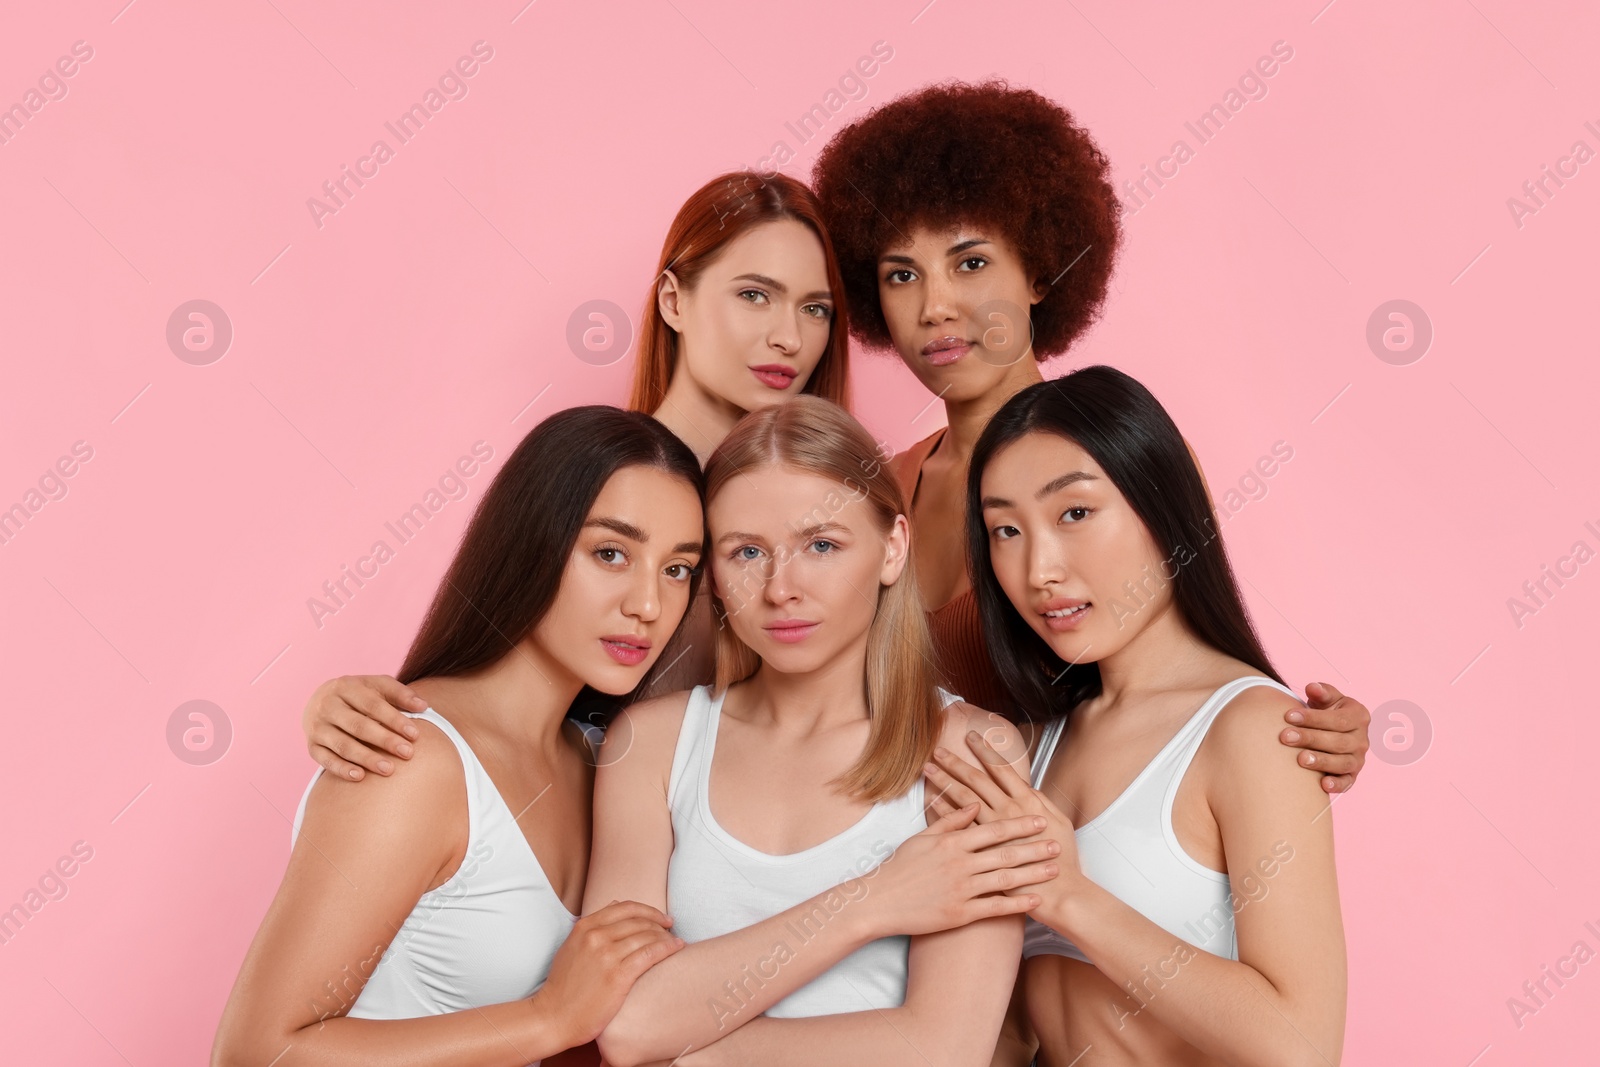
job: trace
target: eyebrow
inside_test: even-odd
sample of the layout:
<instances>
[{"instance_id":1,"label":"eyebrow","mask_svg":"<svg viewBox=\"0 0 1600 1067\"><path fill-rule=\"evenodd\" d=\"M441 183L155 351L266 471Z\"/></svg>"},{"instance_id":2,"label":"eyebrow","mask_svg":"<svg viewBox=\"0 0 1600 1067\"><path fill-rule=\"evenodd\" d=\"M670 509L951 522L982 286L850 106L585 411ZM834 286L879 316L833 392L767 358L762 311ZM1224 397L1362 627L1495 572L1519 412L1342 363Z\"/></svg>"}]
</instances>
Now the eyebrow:
<instances>
[{"instance_id":1,"label":"eyebrow","mask_svg":"<svg viewBox=\"0 0 1600 1067\"><path fill-rule=\"evenodd\" d=\"M769 276L757 273L747 273L734 277L735 281L746 280L753 281L772 289L781 294L787 294L789 290L785 284ZM827 290L814 290L805 295L805 299L819 299L832 300L832 293Z\"/></svg>"},{"instance_id":2,"label":"eyebrow","mask_svg":"<svg viewBox=\"0 0 1600 1067\"><path fill-rule=\"evenodd\" d=\"M989 239L980 237L959 242L948 249L945 255L953 256L979 245L992 243ZM879 263L914 263L913 257L900 254L887 253L879 257Z\"/></svg>"},{"instance_id":3,"label":"eyebrow","mask_svg":"<svg viewBox=\"0 0 1600 1067\"><path fill-rule=\"evenodd\" d=\"M849 533L848 527L832 521L825 521L807 526L794 531L800 537L809 538L821 533L838 532ZM719 546L738 541L745 541L765 543L767 539L760 534L738 531L730 531L717 539L715 543Z\"/></svg>"},{"instance_id":4,"label":"eyebrow","mask_svg":"<svg viewBox=\"0 0 1600 1067\"><path fill-rule=\"evenodd\" d=\"M639 527L625 520L613 517L603 516L590 519L584 523L584 528L601 528L610 530L622 536L642 544L649 542L649 535ZM677 553L699 553L703 551L703 543L696 541L683 541L674 546L673 551Z\"/></svg>"},{"instance_id":5,"label":"eyebrow","mask_svg":"<svg viewBox=\"0 0 1600 1067\"><path fill-rule=\"evenodd\" d=\"M1081 470L1064 473L1046 484L1035 493L1035 500L1041 500L1065 487L1078 482L1098 480L1098 476ZM982 508L1000 508L1013 506L1013 502L1007 499L993 496L984 496L979 503Z\"/></svg>"}]
</instances>

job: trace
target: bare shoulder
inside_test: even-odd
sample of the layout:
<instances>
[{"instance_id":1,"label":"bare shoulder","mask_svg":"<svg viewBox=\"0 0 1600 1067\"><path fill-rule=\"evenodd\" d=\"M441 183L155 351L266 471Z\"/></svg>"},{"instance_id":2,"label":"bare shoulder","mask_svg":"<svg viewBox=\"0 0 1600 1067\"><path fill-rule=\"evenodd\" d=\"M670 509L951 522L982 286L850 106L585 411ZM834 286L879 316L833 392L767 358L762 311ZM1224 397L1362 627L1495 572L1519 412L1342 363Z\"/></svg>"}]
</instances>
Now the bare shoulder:
<instances>
[{"instance_id":1,"label":"bare shoulder","mask_svg":"<svg viewBox=\"0 0 1600 1067\"><path fill-rule=\"evenodd\" d=\"M939 745L970 760L976 759L966 739L968 732L976 732L993 748L1014 765L1027 759L1027 744L1018 728L1006 718L965 701L958 701L945 708Z\"/></svg>"},{"instance_id":2,"label":"bare shoulder","mask_svg":"<svg viewBox=\"0 0 1600 1067\"><path fill-rule=\"evenodd\" d=\"M606 730L599 760L601 773L609 775L625 767L633 773L659 772L670 767L692 690L686 690L648 698L631 705L616 716Z\"/></svg>"},{"instance_id":3,"label":"bare shoulder","mask_svg":"<svg viewBox=\"0 0 1600 1067\"><path fill-rule=\"evenodd\" d=\"M453 742L436 724L418 718L419 735L413 743L414 757L399 764L391 776L368 775L359 781L349 781L324 772L317 779L308 798L300 835L313 839L320 850L345 851L345 846L361 850L389 847L415 850L419 841L435 842L442 853L466 841L467 809L464 766Z\"/></svg>"},{"instance_id":4,"label":"bare shoulder","mask_svg":"<svg viewBox=\"0 0 1600 1067\"><path fill-rule=\"evenodd\" d=\"M1273 686L1257 685L1248 688L1234 696L1218 713L1208 733L1207 741L1219 750L1242 756L1254 753L1269 753L1277 757L1280 746L1278 737L1285 724L1283 716L1290 708L1306 706L1299 699Z\"/></svg>"}]
</instances>

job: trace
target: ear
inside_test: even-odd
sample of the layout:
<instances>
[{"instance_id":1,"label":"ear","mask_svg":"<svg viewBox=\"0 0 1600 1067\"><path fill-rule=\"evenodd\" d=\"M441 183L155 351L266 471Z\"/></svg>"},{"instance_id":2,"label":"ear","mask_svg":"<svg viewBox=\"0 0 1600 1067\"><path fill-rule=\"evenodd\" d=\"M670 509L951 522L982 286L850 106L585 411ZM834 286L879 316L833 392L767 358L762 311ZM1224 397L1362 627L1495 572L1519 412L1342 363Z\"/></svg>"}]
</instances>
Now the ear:
<instances>
[{"instance_id":1,"label":"ear","mask_svg":"<svg viewBox=\"0 0 1600 1067\"><path fill-rule=\"evenodd\" d=\"M1051 286L1041 277L1034 280L1031 288L1032 292L1030 302L1031 305L1036 305L1049 293Z\"/></svg>"},{"instance_id":2,"label":"ear","mask_svg":"<svg viewBox=\"0 0 1600 1067\"><path fill-rule=\"evenodd\" d=\"M657 288L657 302L659 311L667 325L676 332L681 333L683 317L680 303L684 293L679 281L670 269L662 271Z\"/></svg>"},{"instance_id":3,"label":"ear","mask_svg":"<svg viewBox=\"0 0 1600 1067\"><path fill-rule=\"evenodd\" d=\"M908 521L904 515L897 515L886 539L884 563L880 571L880 584L885 586L894 585L904 572L908 556L910 535Z\"/></svg>"}]
</instances>

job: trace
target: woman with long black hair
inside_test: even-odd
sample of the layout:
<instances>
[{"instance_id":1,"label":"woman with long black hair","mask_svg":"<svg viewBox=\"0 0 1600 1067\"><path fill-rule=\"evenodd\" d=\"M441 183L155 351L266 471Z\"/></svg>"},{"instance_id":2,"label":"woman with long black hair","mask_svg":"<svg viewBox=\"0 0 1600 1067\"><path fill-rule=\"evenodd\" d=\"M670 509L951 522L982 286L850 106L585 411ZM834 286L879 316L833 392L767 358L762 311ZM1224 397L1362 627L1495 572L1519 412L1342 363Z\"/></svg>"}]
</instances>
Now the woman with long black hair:
<instances>
[{"instance_id":1,"label":"woman with long black hair","mask_svg":"<svg viewBox=\"0 0 1600 1067\"><path fill-rule=\"evenodd\" d=\"M1096 1063L1325 1065L1338 1063L1343 1041L1346 972L1329 803L1313 777L1281 759L1276 733L1285 711L1300 706L1264 653L1243 606L1199 472L1171 418L1147 389L1122 372L1098 365L1021 391L999 410L975 444L968 484L968 547L985 634L1013 709L1044 727L1027 781L974 733L967 739L988 773L942 751L927 773L944 794L937 811L982 801L980 820L1042 815L1064 848L1059 877L1027 890L1044 901L1030 913L1020 980L1042 1067L1075 1063L1091 1045Z\"/></svg>"}]
</instances>

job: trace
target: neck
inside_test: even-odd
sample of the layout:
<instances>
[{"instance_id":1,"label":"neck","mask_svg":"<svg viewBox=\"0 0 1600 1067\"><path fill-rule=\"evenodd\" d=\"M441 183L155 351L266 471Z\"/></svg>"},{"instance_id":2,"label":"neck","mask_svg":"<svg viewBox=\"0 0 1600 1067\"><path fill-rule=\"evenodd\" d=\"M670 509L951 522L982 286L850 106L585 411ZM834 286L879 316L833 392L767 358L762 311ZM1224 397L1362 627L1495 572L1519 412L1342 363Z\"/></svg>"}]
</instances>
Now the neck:
<instances>
[{"instance_id":1,"label":"neck","mask_svg":"<svg viewBox=\"0 0 1600 1067\"><path fill-rule=\"evenodd\" d=\"M518 751L537 751L552 759L564 744L561 733L567 711L582 689L582 683L529 640L523 641L499 660L471 674L422 679L414 686L431 705L438 699L438 710L458 728L493 738Z\"/></svg>"},{"instance_id":2,"label":"neck","mask_svg":"<svg viewBox=\"0 0 1600 1067\"><path fill-rule=\"evenodd\" d=\"M940 446L941 452L948 448L951 454L963 460L969 458L981 433L998 410L1014 396L1026 388L1044 380L1037 361L1033 358L1031 350L1009 368L1006 376L993 387L972 398L945 400L948 431Z\"/></svg>"},{"instance_id":3,"label":"neck","mask_svg":"<svg viewBox=\"0 0 1600 1067\"><path fill-rule=\"evenodd\" d=\"M1193 684L1198 672L1217 655L1199 640L1183 619L1173 602L1169 598L1131 641L1116 652L1098 662L1102 684L1101 702L1106 705L1116 705L1129 694L1183 688Z\"/></svg>"},{"instance_id":4,"label":"neck","mask_svg":"<svg viewBox=\"0 0 1600 1067\"><path fill-rule=\"evenodd\" d=\"M682 364L674 374L662 402L652 415L691 448L702 466L730 432L734 424L745 414L743 410L710 394L683 372Z\"/></svg>"},{"instance_id":5,"label":"neck","mask_svg":"<svg viewBox=\"0 0 1600 1067\"><path fill-rule=\"evenodd\" d=\"M764 663L752 677L744 683L747 706L755 715L787 730L808 733L866 719L868 715L865 687L866 634L862 636L855 646L832 658L829 663L812 672L793 674L780 673Z\"/></svg>"}]
</instances>

